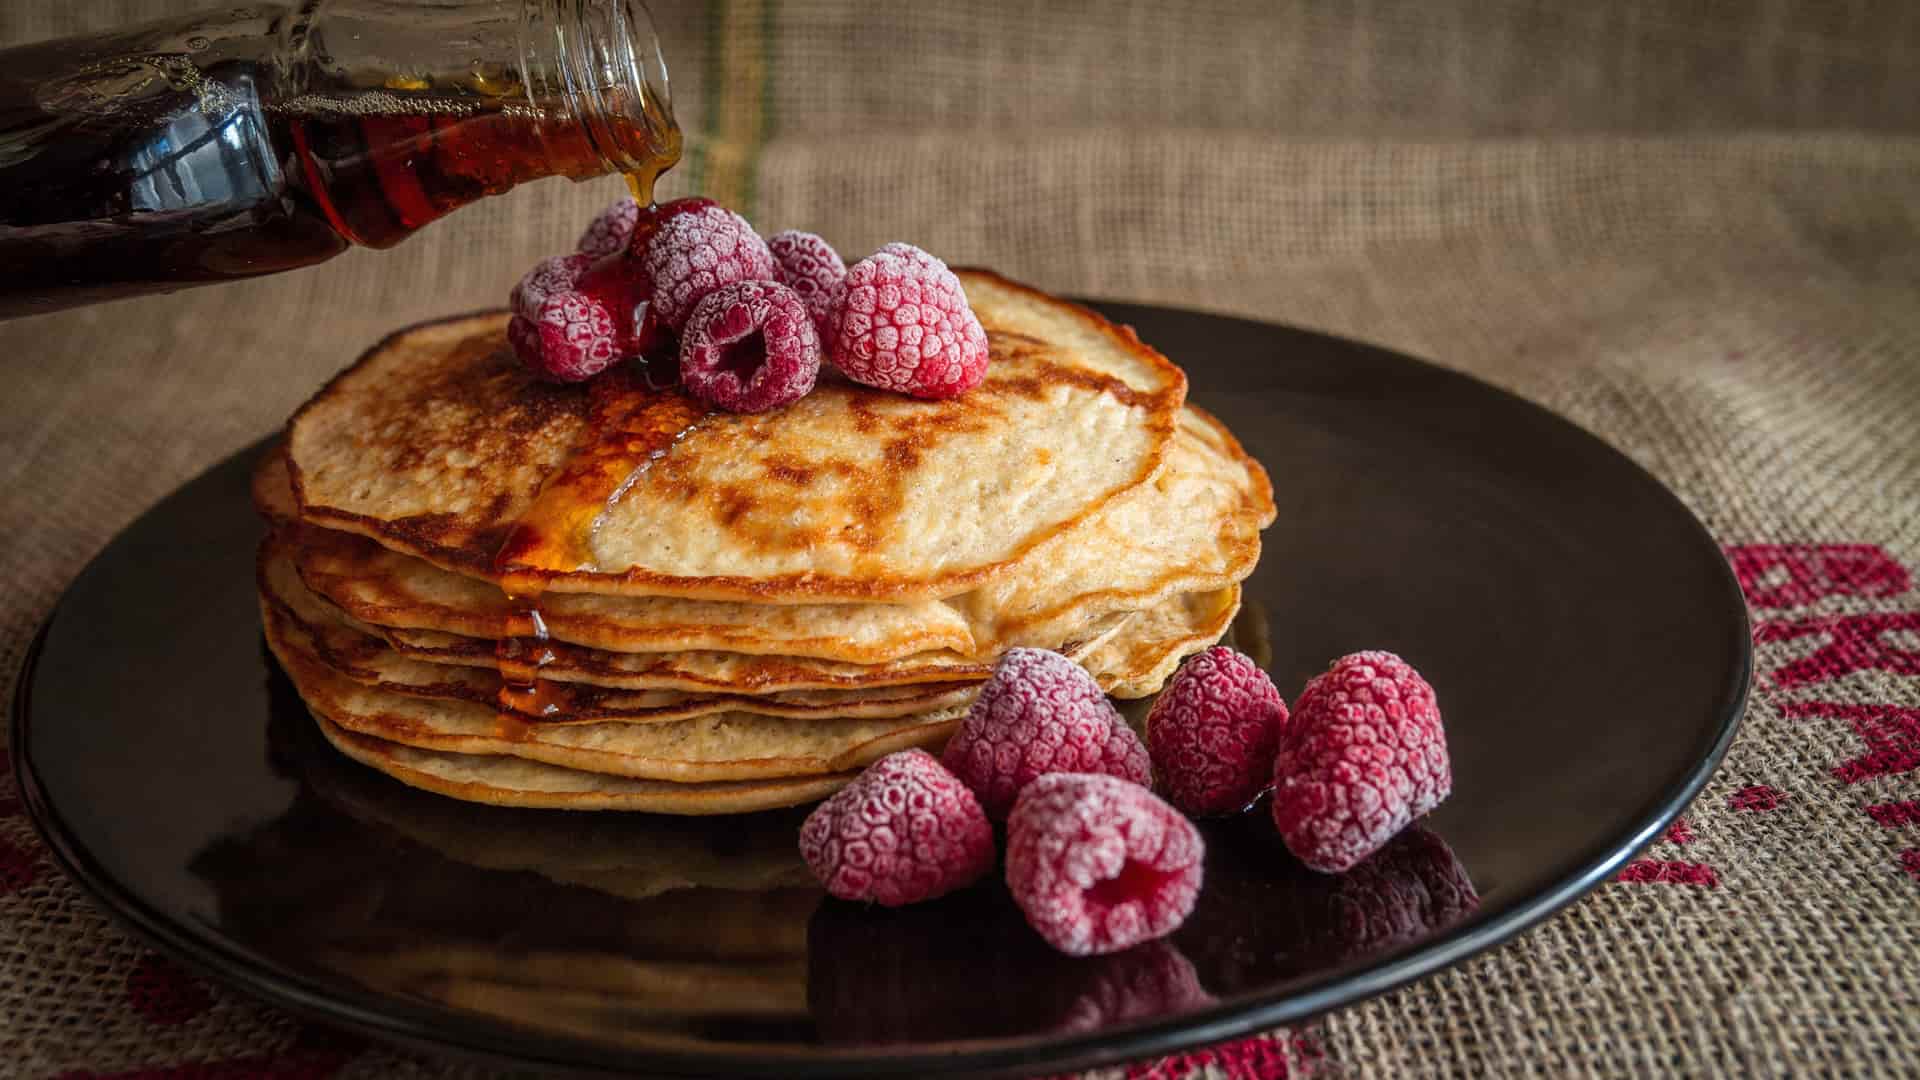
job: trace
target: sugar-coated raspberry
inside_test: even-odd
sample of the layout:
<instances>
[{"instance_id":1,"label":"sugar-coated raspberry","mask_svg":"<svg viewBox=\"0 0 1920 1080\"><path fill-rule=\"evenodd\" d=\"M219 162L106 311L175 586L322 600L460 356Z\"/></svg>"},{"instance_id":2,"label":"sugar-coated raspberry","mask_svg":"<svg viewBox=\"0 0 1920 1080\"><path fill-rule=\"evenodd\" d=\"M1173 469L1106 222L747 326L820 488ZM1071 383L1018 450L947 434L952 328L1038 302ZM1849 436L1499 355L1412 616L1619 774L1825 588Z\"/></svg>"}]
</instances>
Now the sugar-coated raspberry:
<instances>
[{"instance_id":1,"label":"sugar-coated raspberry","mask_svg":"<svg viewBox=\"0 0 1920 1080\"><path fill-rule=\"evenodd\" d=\"M628 252L634 259L643 262L651 241L665 222L679 215L699 212L718 205L714 200L703 197L685 197L644 208L638 212L628 243Z\"/></svg>"},{"instance_id":2,"label":"sugar-coated raspberry","mask_svg":"<svg viewBox=\"0 0 1920 1080\"><path fill-rule=\"evenodd\" d=\"M1433 689L1414 669L1393 653L1374 651L1345 655L1309 683L1295 703L1289 727L1281 739L1274 767L1273 820L1289 850L1307 866L1329 873L1344 871L1382 846L1410 822L1430 811L1450 794L1452 780L1444 732Z\"/></svg>"},{"instance_id":3,"label":"sugar-coated raspberry","mask_svg":"<svg viewBox=\"0 0 1920 1080\"><path fill-rule=\"evenodd\" d=\"M644 208L629 196L606 207L590 224L576 244L576 254L586 255L596 260L622 253L630 255L637 265L642 262L649 242L662 223L676 215L700 210L717 205L713 200L702 197L688 197ZM644 269L635 270L636 275L644 277ZM651 296L650 280L646 287Z\"/></svg>"},{"instance_id":4,"label":"sugar-coated raspberry","mask_svg":"<svg viewBox=\"0 0 1920 1080\"><path fill-rule=\"evenodd\" d=\"M680 379L689 392L712 405L735 412L760 412L798 400L813 389L822 358L817 332L802 300L792 289L771 281L742 281L726 285L704 297L687 322L680 343Z\"/></svg>"},{"instance_id":5,"label":"sugar-coated raspberry","mask_svg":"<svg viewBox=\"0 0 1920 1080\"><path fill-rule=\"evenodd\" d=\"M549 298L557 294L575 291L580 280L596 260L593 256L577 253L567 255L553 256L543 259L519 279L509 296L509 305L514 314L530 319L536 318L540 310Z\"/></svg>"},{"instance_id":6,"label":"sugar-coated raspberry","mask_svg":"<svg viewBox=\"0 0 1920 1080\"><path fill-rule=\"evenodd\" d=\"M1086 671L1060 653L1018 647L1002 655L942 756L943 763L972 789L991 818L1003 819L1023 787L1046 773L1104 773L1142 786L1151 783L1151 767L1146 748Z\"/></svg>"},{"instance_id":7,"label":"sugar-coated raspberry","mask_svg":"<svg viewBox=\"0 0 1920 1080\"><path fill-rule=\"evenodd\" d=\"M626 251L642 209L637 201L629 196L611 204L598 214L583 233L576 244L576 252L598 258Z\"/></svg>"},{"instance_id":8,"label":"sugar-coated raspberry","mask_svg":"<svg viewBox=\"0 0 1920 1080\"><path fill-rule=\"evenodd\" d=\"M565 256L545 259L519 281L510 298L514 313L508 325L508 339L518 359L533 372L552 381L573 382L588 379L622 358L615 320L607 304L581 291L578 286L591 261L587 256Z\"/></svg>"},{"instance_id":9,"label":"sugar-coated raspberry","mask_svg":"<svg viewBox=\"0 0 1920 1080\"><path fill-rule=\"evenodd\" d=\"M992 868L995 852L992 828L972 794L930 755L918 749L893 753L872 764L860 777L815 809L803 823L799 839L801 854L813 873L832 895L848 900L871 900L889 908L935 898L972 883Z\"/></svg>"},{"instance_id":10,"label":"sugar-coated raspberry","mask_svg":"<svg viewBox=\"0 0 1920 1080\"><path fill-rule=\"evenodd\" d=\"M521 279L509 296L514 315L508 327L508 338L521 362L545 378L566 382L585 380L621 359L641 354L652 343L645 330L643 286L627 272L631 261L618 254L598 260L579 253L543 259Z\"/></svg>"},{"instance_id":11,"label":"sugar-coated raspberry","mask_svg":"<svg viewBox=\"0 0 1920 1080\"><path fill-rule=\"evenodd\" d=\"M679 332L702 299L720 287L740 281L775 280L775 263L766 245L743 216L715 205L672 214L663 220L647 242L642 264L653 283L653 302L656 315L667 328Z\"/></svg>"},{"instance_id":12,"label":"sugar-coated raspberry","mask_svg":"<svg viewBox=\"0 0 1920 1080\"><path fill-rule=\"evenodd\" d=\"M1287 723L1288 711L1270 679L1248 656L1218 645L1186 661L1154 703L1147 721L1147 743L1161 794L1190 816L1229 814L1245 809L1271 784L1278 741Z\"/></svg>"},{"instance_id":13,"label":"sugar-coated raspberry","mask_svg":"<svg viewBox=\"0 0 1920 1080\"><path fill-rule=\"evenodd\" d=\"M558 382L579 382L594 376L620 359L612 321L604 308L575 292L551 299L532 319L515 314L508 324L508 341L523 364L541 377Z\"/></svg>"},{"instance_id":14,"label":"sugar-coated raspberry","mask_svg":"<svg viewBox=\"0 0 1920 1080\"><path fill-rule=\"evenodd\" d=\"M712 200L695 196L643 208L631 198L620 201L604 210L581 238L576 255L558 257L566 266L557 274L549 269L542 279L548 282L570 273L575 283L572 287L605 305L614 327L614 346L621 357L646 356L673 352L673 336L655 312L652 302L654 287L643 256L650 241L664 222L678 215L700 211L716 205ZM533 319L534 313L518 310L520 302L516 291L516 311Z\"/></svg>"},{"instance_id":15,"label":"sugar-coated raspberry","mask_svg":"<svg viewBox=\"0 0 1920 1080\"><path fill-rule=\"evenodd\" d=\"M848 270L841 257L826 240L816 234L788 229L767 239L768 247L776 262L777 280L793 289L802 298L823 340L827 340L832 330L832 317L842 295Z\"/></svg>"},{"instance_id":16,"label":"sugar-coated raspberry","mask_svg":"<svg viewBox=\"0 0 1920 1080\"><path fill-rule=\"evenodd\" d=\"M1201 888L1204 842L1193 823L1145 788L1107 775L1058 773L1040 777L1022 791L1008 819L1006 881L1013 897L1040 936L1063 953L1079 956L1109 953L1173 932L1190 913Z\"/></svg>"},{"instance_id":17,"label":"sugar-coated raspberry","mask_svg":"<svg viewBox=\"0 0 1920 1080\"><path fill-rule=\"evenodd\" d=\"M909 244L891 243L849 269L829 345L829 359L851 379L864 384L927 398L947 398L963 393L982 382L990 355L984 330L969 305L959 278L939 259Z\"/></svg>"}]
</instances>

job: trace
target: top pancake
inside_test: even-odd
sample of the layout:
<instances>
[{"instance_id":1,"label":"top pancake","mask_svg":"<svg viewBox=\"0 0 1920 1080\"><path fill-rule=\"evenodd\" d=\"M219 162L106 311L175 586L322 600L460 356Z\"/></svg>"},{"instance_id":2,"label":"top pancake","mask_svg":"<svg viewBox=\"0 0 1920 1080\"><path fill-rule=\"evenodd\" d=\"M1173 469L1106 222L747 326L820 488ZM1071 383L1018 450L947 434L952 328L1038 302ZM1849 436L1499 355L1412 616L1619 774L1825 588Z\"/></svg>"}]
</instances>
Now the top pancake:
<instances>
[{"instance_id":1,"label":"top pancake","mask_svg":"<svg viewBox=\"0 0 1920 1080\"><path fill-rule=\"evenodd\" d=\"M405 330L377 346L308 403L289 425L289 460L302 519L360 534L455 571L523 591L581 592L778 603L920 599L950 596L993 580L1030 550L1154 474L1166 451L1186 389L1180 370L1131 334L1092 313L984 272L964 272L968 299L989 333L992 361L984 385L956 399L929 402L829 379L796 404L760 416L703 412L675 389L649 392L633 378L603 378L568 388L539 383L513 360L504 340L505 314L478 315ZM603 464L583 461L621 446Z\"/></svg>"}]
</instances>

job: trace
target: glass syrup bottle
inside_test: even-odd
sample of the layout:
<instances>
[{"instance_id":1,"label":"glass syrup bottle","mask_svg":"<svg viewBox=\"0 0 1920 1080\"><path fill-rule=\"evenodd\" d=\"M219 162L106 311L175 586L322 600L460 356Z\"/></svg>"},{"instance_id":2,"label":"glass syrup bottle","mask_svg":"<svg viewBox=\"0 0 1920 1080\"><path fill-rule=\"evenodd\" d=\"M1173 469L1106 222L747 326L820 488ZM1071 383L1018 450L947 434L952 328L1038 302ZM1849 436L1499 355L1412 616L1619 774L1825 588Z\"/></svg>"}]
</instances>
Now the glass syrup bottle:
<instances>
[{"instance_id":1,"label":"glass syrup bottle","mask_svg":"<svg viewBox=\"0 0 1920 1080\"><path fill-rule=\"evenodd\" d=\"M672 116L667 73L649 13L641 0L303 0L258 4L0 51L0 319L276 272L323 262L353 245L385 249L461 206L543 176L586 178L625 172L642 203L650 202L653 180L679 159L682 138Z\"/></svg>"}]
</instances>

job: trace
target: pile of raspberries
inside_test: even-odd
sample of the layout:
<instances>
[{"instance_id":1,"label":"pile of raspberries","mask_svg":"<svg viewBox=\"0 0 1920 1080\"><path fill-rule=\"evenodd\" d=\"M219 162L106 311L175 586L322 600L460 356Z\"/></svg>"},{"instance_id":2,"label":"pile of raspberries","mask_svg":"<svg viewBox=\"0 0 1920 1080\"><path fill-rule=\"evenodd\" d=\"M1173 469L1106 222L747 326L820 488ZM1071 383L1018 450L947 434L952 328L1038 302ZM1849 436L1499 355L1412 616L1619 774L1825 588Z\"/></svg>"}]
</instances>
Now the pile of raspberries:
<instances>
[{"instance_id":1,"label":"pile of raspberries","mask_svg":"<svg viewBox=\"0 0 1920 1080\"><path fill-rule=\"evenodd\" d=\"M824 238L792 230L762 240L745 218L702 197L645 207L628 198L604 210L583 234L574 253L544 259L525 275L511 293L510 341L521 363L547 380L583 381L623 359L677 355L680 380L688 392L714 407L736 412L761 412L796 401L812 390L824 361L855 382L925 398L955 397L981 383L988 363L987 337L956 276L941 260L909 244L891 243L849 268Z\"/></svg>"},{"instance_id":2,"label":"pile of raspberries","mask_svg":"<svg viewBox=\"0 0 1920 1080\"><path fill-rule=\"evenodd\" d=\"M1285 847L1304 865L1330 875L1352 869L1449 796L1451 765L1433 689L1412 667L1390 652L1361 652L1342 657L1306 685L1290 712L1271 680L1251 659L1229 647L1214 647L1186 662L1149 711L1144 744L1085 670L1060 653L1022 647L1004 654L940 758L915 749L884 757L810 814L800 833L800 853L833 896L898 906L939 897L986 877L996 863L995 823L1005 825L1005 881L1032 929L1056 949L1073 957L1111 953L1172 933L1192 911L1202 885L1204 843L1191 818L1239 814L1271 790L1271 818Z\"/></svg>"}]
</instances>

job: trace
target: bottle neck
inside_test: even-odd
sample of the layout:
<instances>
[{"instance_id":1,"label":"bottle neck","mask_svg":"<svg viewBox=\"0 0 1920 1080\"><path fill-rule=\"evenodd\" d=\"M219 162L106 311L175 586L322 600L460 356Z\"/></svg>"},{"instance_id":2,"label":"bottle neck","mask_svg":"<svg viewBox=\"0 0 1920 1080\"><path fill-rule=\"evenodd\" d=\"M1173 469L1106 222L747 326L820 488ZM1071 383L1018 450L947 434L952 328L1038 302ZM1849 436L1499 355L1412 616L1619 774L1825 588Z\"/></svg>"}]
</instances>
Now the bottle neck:
<instances>
[{"instance_id":1,"label":"bottle neck","mask_svg":"<svg viewBox=\"0 0 1920 1080\"><path fill-rule=\"evenodd\" d=\"M520 119L554 148L552 174L579 179L611 173L654 175L678 161L682 140L673 116L667 68L644 0L302 0L280 28L280 84L291 92L326 98L352 87L391 91L401 108L425 107L455 111L466 105L497 110Z\"/></svg>"},{"instance_id":2,"label":"bottle neck","mask_svg":"<svg viewBox=\"0 0 1920 1080\"><path fill-rule=\"evenodd\" d=\"M664 61L642 0L307 0L283 31L281 84L293 92L274 106L300 170L296 178L337 233L362 246L386 247L471 201L554 175L579 180L619 172L629 174L637 191L650 195L652 179L679 160L680 134L673 120Z\"/></svg>"},{"instance_id":3,"label":"bottle neck","mask_svg":"<svg viewBox=\"0 0 1920 1080\"><path fill-rule=\"evenodd\" d=\"M608 170L651 180L680 159L682 137L672 114L668 74L650 16L641 0L522 0L518 35L520 73L529 105L550 124L578 129L566 133L570 139L584 134Z\"/></svg>"}]
</instances>

